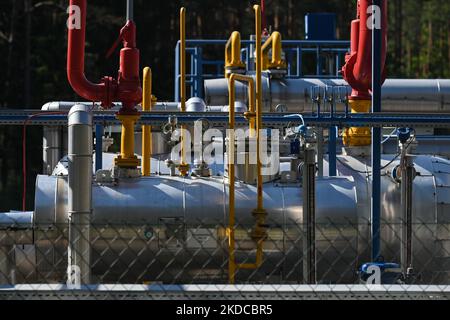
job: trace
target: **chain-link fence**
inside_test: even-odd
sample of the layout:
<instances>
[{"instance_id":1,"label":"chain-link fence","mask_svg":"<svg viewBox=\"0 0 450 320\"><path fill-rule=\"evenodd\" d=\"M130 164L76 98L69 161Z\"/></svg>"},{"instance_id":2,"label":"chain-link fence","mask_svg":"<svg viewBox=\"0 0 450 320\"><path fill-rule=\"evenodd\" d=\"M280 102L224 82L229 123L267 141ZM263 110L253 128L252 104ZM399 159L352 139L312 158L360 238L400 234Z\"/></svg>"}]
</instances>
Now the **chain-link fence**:
<instances>
[{"instance_id":1,"label":"chain-link fence","mask_svg":"<svg viewBox=\"0 0 450 320\"><path fill-rule=\"evenodd\" d=\"M37 227L21 228L14 224L0 229L0 294L4 299L5 293L22 288L41 288L44 284L47 291L61 291L78 288L69 286L79 284L93 294L102 286L112 291L119 290L125 295L130 294L138 288L158 288L152 293L164 297L165 290L183 292L189 288L195 288L196 292L216 291L222 294L230 289L229 284L230 247L228 225L222 221L200 220L196 221L176 217L172 218L160 218L157 223L85 224L55 224ZM279 222L267 220L267 236L263 243L263 259L260 265L255 264L257 253L255 240L251 236L252 225L236 223L234 230L235 244L234 259L237 264L254 265L246 268L236 268L234 291L265 293L281 298L289 294L300 295L299 286L305 285L306 274L313 273L316 281L303 289L321 288L322 292L337 298L336 288L350 290L354 286L366 294L372 291L366 284L400 285L406 292L413 287L416 293L431 297L427 290L447 296L450 279L450 224L413 223L411 237L405 239L404 224L383 221L381 227L381 250L383 257L373 265L377 270L370 269L371 239L369 222L342 221L337 223L330 220L317 222L313 234L314 241L306 242L306 227L296 221ZM410 262L406 269L402 260L407 258ZM308 250L314 254L304 254ZM72 268L67 267L71 260Z\"/></svg>"}]
</instances>

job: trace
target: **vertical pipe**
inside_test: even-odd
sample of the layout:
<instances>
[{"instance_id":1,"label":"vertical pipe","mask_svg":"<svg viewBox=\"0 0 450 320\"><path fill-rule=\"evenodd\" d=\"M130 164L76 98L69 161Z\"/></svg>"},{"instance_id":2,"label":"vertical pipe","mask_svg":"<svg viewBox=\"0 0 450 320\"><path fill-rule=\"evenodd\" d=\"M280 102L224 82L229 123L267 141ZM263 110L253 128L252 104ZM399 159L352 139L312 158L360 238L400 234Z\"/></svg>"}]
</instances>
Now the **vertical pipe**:
<instances>
[{"instance_id":1,"label":"vertical pipe","mask_svg":"<svg viewBox=\"0 0 450 320\"><path fill-rule=\"evenodd\" d=\"M323 129L322 127L318 127L316 128L317 134L317 155L318 171L318 175L319 177L323 177L324 174L323 169L323 161L324 157L323 150Z\"/></svg>"},{"instance_id":2,"label":"vertical pipe","mask_svg":"<svg viewBox=\"0 0 450 320\"><path fill-rule=\"evenodd\" d=\"M181 112L185 112L186 106L186 49L185 26L185 14L186 10L183 6L180 10L180 67L181 75L180 84ZM183 176L187 175L188 171L186 167L186 159L185 136L185 127L183 124L181 127L181 161L179 168L180 174Z\"/></svg>"},{"instance_id":3,"label":"vertical pipe","mask_svg":"<svg viewBox=\"0 0 450 320\"><path fill-rule=\"evenodd\" d=\"M321 47L318 45L316 49L316 68L316 75L319 76L322 74L322 69L321 54L320 56L321 51Z\"/></svg>"},{"instance_id":4,"label":"vertical pipe","mask_svg":"<svg viewBox=\"0 0 450 320\"><path fill-rule=\"evenodd\" d=\"M180 73L180 43L178 40L175 50L175 84L174 101L176 102L180 102L180 78L181 80Z\"/></svg>"},{"instance_id":5,"label":"vertical pipe","mask_svg":"<svg viewBox=\"0 0 450 320\"><path fill-rule=\"evenodd\" d=\"M401 177L401 197L402 219L401 253L401 264L404 276L408 274L408 270L412 265L412 199L413 183L415 172L412 157L406 155L401 169L402 170Z\"/></svg>"},{"instance_id":6,"label":"vertical pipe","mask_svg":"<svg viewBox=\"0 0 450 320\"><path fill-rule=\"evenodd\" d=\"M43 174L50 175L57 164L62 157L61 147L62 143L62 137L61 128L58 126L45 126L43 129Z\"/></svg>"},{"instance_id":7,"label":"vertical pipe","mask_svg":"<svg viewBox=\"0 0 450 320\"><path fill-rule=\"evenodd\" d=\"M329 129L329 140L328 144L329 160L329 176L336 176L337 174L337 162L336 158L337 158L336 148L337 138L336 139L337 131L337 127L332 125Z\"/></svg>"},{"instance_id":8,"label":"vertical pipe","mask_svg":"<svg viewBox=\"0 0 450 320\"><path fill-rule=\"evenodd\" d=\"M257 182L257 210L262 210L263 208L262 180L261 171L262 168L260 156L260 144L261 140L262 120L262 49L261 51L262 45L261 16L261 9L259 5L254 5L255 17L256 49L256 109L257 117L256 121L257 149L257 169L258 173Z\"/></svg>"},{"instance_id":9,"label":"vertical pipe","mask_svg":"<svg viewBox=\"0 0 450 320\"><path fill-rule=\"evenodd\" d=\"M198 47L197 50L197 66L196 64L197 70L197 97L202 98L203 98L203 51L202 47Z\"/></svg>"},{"instance_id":10,"label":"vertical pipe","mask_svg":"<svg viewBox=\"0 0 450 320\"><path fill-rule=\"evenodd\" d=\"M141 161L142 173L143 176L150 176L151 168L151 152L152 154L151 126L147 125L142 125L142 157ZM143 111L151 111L152 107L152 75L150 67L145 67L143 73L143 94L142 107Z\"/></svg>"},{"instance_id":11,"label":"vertical pipe","mask_svg":"<svg viewBox=\"0 0 450 320\"><path fill-rule=\"evenodd\" d=\"M228 228L229 250L228 272L229 276L229 283L234 285L236 269L235 256L235 183L235 174L234 157L235 153L234 150L235 142L234 133L235 111L235 96L234 75L231 76L228 82L229 98L229 125L228 148L227 152L228 156L228 166L229 188L229 224Z\"/></svg>"},{"instance_id":12,"label":"vertical pipe","mask_svg":"<svg viewBox=\"0 0 450 320\"><path fill-rule=\"evenodd\" d=\"M95 126L95 171L101 170L103 166L102 159L103 161L103 147L102 149L103 142L103 138L104 130L103 125L98 124L96 125Z\"/></svg>"},{"instance_id":13,"label":"vertical pipe","mask_svg":"<svg viewBox=\"0 0 450 320\"><path fill-rule=\"evenodd\" d=\"M186 95L186 57L185 26L185 14L186 10L183 6L180 10L180 44L179 48L180 68L180 95L181 111L183 112L185 111Z\"/></svg>"},{"instance_id":14,"label":"vertical pipe","mask_svg":"<svg viewBox=\"0 0 450 320\"><path fill-rule=\"evenodd\" d=\"M306 230L306 236L303 240L303 250L304 254L303 265L303 275L304 283L309 284L314 284L316 281L316 259L315 236L315 153L313 149L305 149L305 158L303 174L303 224Z\"/></svg>"},{"instance_id":15,"label":"vertical pipe","mask_svg":"<svg viewBox=\"0 0 450 320\"><path fill-rule=\"evenodd\" d=\"M380 256L380 240L381 200L381 128L372 128L372 200L371 204L372 238L372 258L375 262ZM381 29L375 27L377 23L372 23L373 26L372 31L372 113L381 112L381 60L382 38ZM383 11L381 0L373 0L373 6L372 19L376 19L376 6L377 6Z\"/></svg>"},{"instance_id":16,"label":"vertical pipe","mask_svg":"<svg viewBox=\"0 0 450 320\"><path fill-rule=\"evenodd\" d=\"M134 19L134 0L127 0L127 8L126 15L127 21L133 21Z\"/></svg>"},{"instance_id":17,"label":"vertical pipe","mask_svg":"<svg viewBox=\"0 0 450 320\"><path fill-rule=\"evenodd\" d=\"M68 265L69 278L72 269L75 268L79 270L80 279L80 283L87 285L90 281L90 219L92 208L92 153L93 149L92 142L92 116L88 106L82 105L76 105L70 109L68 117L69 134L68 169L68 206L69 228Z\"/></svg>"}]
</instances>

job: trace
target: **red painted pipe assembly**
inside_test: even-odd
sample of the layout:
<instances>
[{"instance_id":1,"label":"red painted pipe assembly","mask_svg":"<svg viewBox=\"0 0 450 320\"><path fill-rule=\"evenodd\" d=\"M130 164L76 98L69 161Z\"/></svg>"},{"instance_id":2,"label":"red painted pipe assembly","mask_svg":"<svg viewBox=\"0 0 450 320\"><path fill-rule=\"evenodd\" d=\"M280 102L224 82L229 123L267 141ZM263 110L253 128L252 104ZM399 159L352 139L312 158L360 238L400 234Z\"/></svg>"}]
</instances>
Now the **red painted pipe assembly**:
<instances>
[{"instance_id":1,"label":"red painted pipe assembly","mask_svg":"<svg viewBox=\"0 0 450 320\"><path fill-rule=\"evenodd\" d=\"M344 79L347 81L352 88L352 99L370 99L371 82L372 72L371 74L372 60L372 30L367 26L369 19L373 19L369 11L372 4L372 0L358 0L357 17L351 24L351 52L346 55L346 62L342 69ZM385 67L387 44L387 0L382 0L381 24L382 36L382 50L381 54L382 78L382 83L386 78L386 72Z\"/></svg>"},{"instance_id":2,"label":"red painted pipe assembly","mask_svg":"<svg viewBox=\"0 0 450 320\"><path fill-rule=\"evenodd\" d=\"M117 79L109 76L103 77L100 83L92 83L86 77L84 71L85 45L86 19L86 0L70 0L69 23L75 19L80 19L79 25L75 24L72 26L68 24L67 74L69 82L76 93L85 99L92 101L101 101L103 108L110 108L113 101L118 101L122 102L122 108L119 112L124 114L136 112L135 107L142 100L142 92L139 75L140 75L139 62L139 51L136 47L136 27L133 21L128 21L120 32L119 41L122 40L123 46L120 52L120 66Z\"/></svg>"}]
</instances>

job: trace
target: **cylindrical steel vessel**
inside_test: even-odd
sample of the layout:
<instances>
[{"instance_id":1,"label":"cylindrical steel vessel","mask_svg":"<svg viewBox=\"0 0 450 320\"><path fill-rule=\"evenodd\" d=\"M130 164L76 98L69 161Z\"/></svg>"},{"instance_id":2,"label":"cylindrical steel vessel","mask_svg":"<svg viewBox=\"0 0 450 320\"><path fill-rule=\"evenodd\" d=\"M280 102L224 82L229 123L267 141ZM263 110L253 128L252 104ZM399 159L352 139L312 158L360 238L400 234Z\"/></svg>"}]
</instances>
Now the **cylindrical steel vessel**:
<instances>
[{"instance_id":1,"label":"cylindrical steel vessel","mask_svg":"<svg viewBox=\"0 0 450 320\"><path fill-rule=\"evenodd\" d=\"M228 189L223 177L206 178L153 176L142 178L119 180L117 184L93 184L92 249L93 281L133 282L154 281L178 283L197 282L217 283L227 281L227 240L226 236ZM370 157L361 158L343 155L338 157L338 178L317 179L317 264L318 281L324 283L353 283L356 279L356 270L359 265L370 260L371 237L370 232L370 202L371 186ZM414 179L412 208L413 226L413 264L415 272L421 275L423 283L448 283L450 271L447 262L450 256L446 250L450 245L450 204L448 191L450 187L450 161L438 157L419 155L412 158L417 175ZM265 263L256 271L241 271L237 279L241 281L272 283L301 282L303 249L302 189L300 185L277 181L264 184L264 203L268 212L269 236L265 246ZM34 274L41 276L45 274L57 281L58 274L45 271L57 267L62 278L66 267L67 197L67 178L63 176L38 176L36 191L36 206L34 216L34 253L29 260L36 261ZM382 252L386 261L398 262L400 258L401 206L401 185L391 177L392 170L400 162L391 155L382 155ZM236 188L236 214L238 222L238 261L251 261L254 257L254 245L247 233L254 223L251 212L256 202L256 187L238 182ZM325 160L324 172L329 164Z\"/></svg>"},{"instance_id":2,"label":"cylindrical steel vessel","mask_svg":"<svg viewBox=\"0 0 450 320\"><path fill-rule=\"evenodd\" d=\"M382 88L382 96L383 100L382 111L386 112L425 113L446 113L450 112L450 80L446 79L387 79ZM282 105L286 107L288 112L312 112L311 93L311 87L317 86L321 87L332 86L347 86L349 93L351 89L344 79L315 79L311 78L297 79L286 79L270 78L267 74L263 76L263 91L264 111L268 111L275 112L278 105ZM214 79L210 80L205 80L205 100L208 105L224 105L228 103L228 92L227 79ZM236 100L248 102L246 85L241 83L236 83ZM344 107L341 105L337 105L338 110L342 111ZM327 106L324 106L323 111L327 110Z\"/></svg>"},{"instance_id":3,"label":"cylindrical steel vessel","mask_svg":"<svg viewBox=\"0 0 450 320\"><path fill-rule=\"evenodd\" d=\"M93 269L91 277L105 277L111 281L127 281L200 282L226 282L226 270L221 267L228 257L227 242L224 229L228 224L228 189L223 178L188 178L156 176L121 180L115 185L93 185L93 207L91 235ZM301 189L298 185L275 183L269 183L264 186L264 204L268 212L269 236L265 246L265 262L258 272L243 271L238 274L241 280L273 282L299 282L302 278L302 270L298 260L302 255L302 206ZM341 282L353 282L357 260L349 267L348 261L354 260L356 249L357 230L350 227L350 221L356 222L356 193L352 178L345 177L323 178L317 181L317 198L326 198L330 201L317 201L317 221L321 229L317 255L326 254L335 261L334 267L342 275ZM38 176L36 196L35 225L37 230L50 226L63 226L63 231L54 233L56 237L63 235L67 218L66 201L67 187L66 178L62 176ZM254 258L254 243L245 231L251 229L255 221L251 213L256 205L256 187L238 182L236 190L237 241L242 250L238 250L238 258L242 261ZM64 252L65 241L46 239L47 233L36 231L43 240L35 242L37 252ZM333 282L326 263L319 263L318 275L321 281ZM334 225L330 225L330 221L342 226L342 233L336 234ZM336 251L331 253L327 250L332 243ZM118 259L129 263L113 264ZM129 264L136 264L131 270L127 270ZM179 273L179 278L173 278L174 273ZM329 203L334 203L331 211Z\"/></svg>"}]
</instances>

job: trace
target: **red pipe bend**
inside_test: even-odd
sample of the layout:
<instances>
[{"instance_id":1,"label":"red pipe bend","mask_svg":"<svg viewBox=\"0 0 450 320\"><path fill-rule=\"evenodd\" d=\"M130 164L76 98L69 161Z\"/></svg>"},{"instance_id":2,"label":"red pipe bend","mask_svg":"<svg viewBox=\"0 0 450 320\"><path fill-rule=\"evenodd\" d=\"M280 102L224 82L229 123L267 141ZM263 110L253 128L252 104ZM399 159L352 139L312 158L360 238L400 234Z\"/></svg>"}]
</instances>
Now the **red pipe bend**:
<instances>
[{"instance_id":1,"label":"red pipe bend","mask_svg":"<svg viewBox=\"0 0 450 320\"><path fill-rule=\"evenodd\" d=\"M346 57L346 63L342 69L344 78L353 89L352 97L356 99L368 99L370 96L372 72L372 30L368 28L367 23L371 16L368 12L369 7L373 4L372 0L358 0L357 19L353 20L351 26L351 52ZM386 78L386 72L385 68L387 44L387 0L382 0L381 24L382 38L381 67L382 65L382 83Z\"/></svg>"},{"instance_id":2,"label":"red pipe bend","mask_svg":"<svg viewBox=\"0 0 450 320\"><path fill-rule=\"evenodd\" d=\"M68 81L76 93L85 99L92 101L100 101L103 107L107 108L111 107L113 101L118 101L122 102L122 108L120 112L124 113L128 112L135 113L135 105L141 101L142 97L142 90L140 85L139 68L139 51L136 47L136 27L133 21L127 21L126 25L121 29L119 40L123 41L123 47L120 54L120 68L117 80L111 77L105 76L100 83L92 83L86 78L84 69L85 51L86 13L87 0L70 0L68 27L67 71ZM78 18L80 19L79 24L76 23L70 24Z\"/></svg>"},{"instance_id":3,"label":"red pipe bend","mask_svg":"<svg viewBox=\"0 0 450 320\"><path fill-rule=\"evenodd\" d=\"M93 83L86 79L84 71L85 47L86 12L86 0L71 0L70 2L68 26L68 38L67 61L67 76L70 84L76 93L85 99L92 101L106 101L105 92L105 83ZM80 20L79 29L77 29L77 22L72 25L69 24L79 18ZM76 5L79 9L74 8Z\"/></svg>"}]
</instances>

